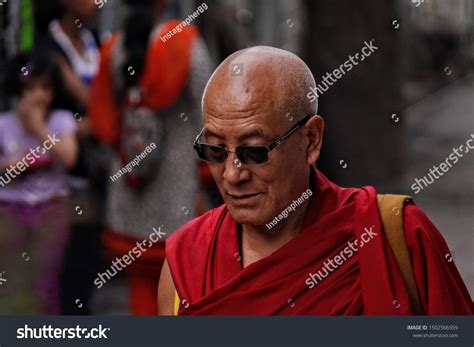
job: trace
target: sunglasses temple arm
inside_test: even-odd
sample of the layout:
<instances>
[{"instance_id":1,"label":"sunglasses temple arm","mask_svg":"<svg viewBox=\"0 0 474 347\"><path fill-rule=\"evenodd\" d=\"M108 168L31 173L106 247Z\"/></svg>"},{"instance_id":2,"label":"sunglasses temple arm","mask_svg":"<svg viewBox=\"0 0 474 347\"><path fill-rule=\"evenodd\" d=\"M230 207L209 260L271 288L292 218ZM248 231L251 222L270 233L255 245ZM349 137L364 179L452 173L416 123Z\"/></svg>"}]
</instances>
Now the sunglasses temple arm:
<instances>
[{"instance_id":1,"label":"sunglasses temple arm","mask_svg":"<svg viewBox=\"0 0 474 347\"><path fill-rule=\"evenodd\" d=\"M204 130L204 127L196 137L193 143L193 145L199 144L198 143L199 139L202 135Z\"/></svg>"},{"instance_id":2,"label":"sunglasses temple arm","mask_svg":"<svg viewBox=\"0 0 474 347\"><path fill-rule=\"evenodd\" d=\"M270 145L268 147L269 150L272 150L277 147L281 144L289 137L299 129L300 129L302 125L297 125L296 127L292 129L287 133L283 135L279 138L277 139Z\"/></svg>"},{"instance_id":3,"label":"sunglasses temple arm","mask_svg":"<svg viewBox=\"0 0 474 347\"><path fill-rule=\"evenodd\" d=\"M296 124L294 128L290 129L287 133L282 135L281 137L277 139L270 145L268 147L269 150L272 150L278 146L282 143L289 137L307 123L307 121L311 118L312 114L309 114L303 118L298 124Z\"/></svg>"}]
</instances>

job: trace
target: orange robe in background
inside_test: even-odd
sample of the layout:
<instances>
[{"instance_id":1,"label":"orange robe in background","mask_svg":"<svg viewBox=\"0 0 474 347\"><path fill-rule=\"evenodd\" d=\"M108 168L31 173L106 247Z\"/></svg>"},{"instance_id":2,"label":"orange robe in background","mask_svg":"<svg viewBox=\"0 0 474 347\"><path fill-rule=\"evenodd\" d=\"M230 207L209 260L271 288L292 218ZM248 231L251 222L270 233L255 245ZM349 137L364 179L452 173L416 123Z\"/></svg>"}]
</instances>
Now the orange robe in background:
<instances>
[{"instance_id":1,"label":"orange robe in background","mask_svg":"<svg viewBox=\"0 0 474 347\"><path fill-rule=\"evenodd\" d=\"M407 289L390 246L384 236L379 214L375 189L371 186L360 189L338 187L327 179L321 172L313 170L311 189L314 193L311 197L301 232L286 244L269 256L242 268L237 225L224 205L209 212L187 223L169 238L166 245L166 255L180 302L179 315L409 315L413 313ZM407 242L424 312L430 315L468 315L473 313L472 300L454 263L447 261L445 256L449 251L444 239L422 211L412 203L404 208L404 224ZM325 260L332 259L370 228L377 234L349 257L337 268L330 272L315 285L309 285L311 276L323 268Z\"/></svg>"},{"instance_id":2,"label":"orange robe in background","mask_svg":"<svg viewBox=\"0 0 474 347\"><path fill-rule=\"evenodd\" d=\"M166 109L176 101L183 91L187 83L190 65L192 44L198 36L198 30L193 26L185 26L180 33L165 43L160 40L160 35L174 28L181 21L173 20L163 25L162 30L154 38L148 48L145 64L144 71L140 79L140 85L145 92L143 98L142 105L158 110ZM101 46L101 62L98 74L91 85L88 115L91 121L91 128L94 135L102 142L113 144L118 142L120 134L120 112L115 99L111 62L111 58L115 45L122 34L115 34Z\"/></svg>"},{"instance_id":3,"label":"orange robe in background","mask_svg":"<svg viewBox=\"0 0 474 347\"><path fill-rule=\"evenodd\" d=\"M164 24L161 32L156 35L148 47L143 73L140 79L140 84L145 93L142 100L141 105L157 110L163 110L171 106L181 95L188 81L193 43L198 36L198 30L192 26L185 26L180 34L163 43L160 39L160 35L169 31L182 21L173 20ZM96 138L102 142L114 145L119 144L121 123L120 114L120 107L116 104L111 64L115 46L123 34L116 34L103 44L101 51L101 62L99 72L91 85L88 113L90 119L91 129ZM135 315L157 315L157 309L156 296L159 276L164 259L164 243L157 243L140 258L126 269L127 272L131 313ZM107 228L103 235L103 242L110 260L124 255L136 246L136 239Z\"/></svg>"}]
</instances>

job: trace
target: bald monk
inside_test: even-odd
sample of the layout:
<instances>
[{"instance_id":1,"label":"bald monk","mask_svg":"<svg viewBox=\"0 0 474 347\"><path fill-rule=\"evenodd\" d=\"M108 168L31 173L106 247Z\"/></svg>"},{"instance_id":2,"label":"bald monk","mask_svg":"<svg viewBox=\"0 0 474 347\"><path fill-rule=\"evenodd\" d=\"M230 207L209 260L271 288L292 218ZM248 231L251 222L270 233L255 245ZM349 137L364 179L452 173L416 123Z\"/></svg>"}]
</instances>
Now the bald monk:
<instances>
[{"instance_id":1,"label":"bald monk","mask_svg":"<svg viewBox=\"0 0 474 347\"><path fill-rule=\"evenodd\" d=\"M306 96L315 86L315 81L307 65L291 52L269 47L253 47L232 54L217 69L208 82L203 97L204 128L196 139L194 146L200 158L207 161L225 204L187 223L167 239L166 260L162 271L158 292L158 306L160 315L345 315L408 315L416 313L434 315L467 315L473 312L472 300L449 254L446 242L424 213L411 202L405 205L401 222L419 302L416 310L398 263L384 233L377 203L377 195L374 187L342 188L329 181L315 166L320 154L323 139L324 121L317 113L317 105Z\"/></svg>"}]
</instances>

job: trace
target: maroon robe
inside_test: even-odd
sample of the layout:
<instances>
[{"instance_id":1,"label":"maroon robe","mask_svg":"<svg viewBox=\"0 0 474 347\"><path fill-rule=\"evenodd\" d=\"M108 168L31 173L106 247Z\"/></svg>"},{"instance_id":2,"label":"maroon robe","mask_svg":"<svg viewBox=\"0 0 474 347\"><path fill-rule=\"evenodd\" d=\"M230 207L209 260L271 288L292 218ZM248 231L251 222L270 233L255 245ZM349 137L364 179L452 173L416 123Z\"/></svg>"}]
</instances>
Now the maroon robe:
<instances>
[{"instance_id":1,"label":"maroon robe","mask_svg":"<svg viewBox=\"0 0 474 347\"><path fill-rule=\"evenodd\" d=\"M356 188L342 188L329 181L321 172L317 171L316 175L312 175L311 189L313 194L309 202L302 229L298 235L270 255L243 268L241 260L237 225L224 205L209 212L191 221L182 227L167 240L166 254L175 286L181 301L179 315L409 315L413 313L407 289L391 249L383 233L377 205L376 190L372 187ZM442 236L422 211L412 203L404 208L404 224L407 242L424 312L431 315L464 315L473 313L472 301L455 265L447 259L448 248ZM346 251L350 241L367 239L367 230L371 230L372 238L351 253ZM340 254L344 255L344 261L330 272L324 263ZM316 272L321 279L314 282Z\"/></svg>"}]
</instances>

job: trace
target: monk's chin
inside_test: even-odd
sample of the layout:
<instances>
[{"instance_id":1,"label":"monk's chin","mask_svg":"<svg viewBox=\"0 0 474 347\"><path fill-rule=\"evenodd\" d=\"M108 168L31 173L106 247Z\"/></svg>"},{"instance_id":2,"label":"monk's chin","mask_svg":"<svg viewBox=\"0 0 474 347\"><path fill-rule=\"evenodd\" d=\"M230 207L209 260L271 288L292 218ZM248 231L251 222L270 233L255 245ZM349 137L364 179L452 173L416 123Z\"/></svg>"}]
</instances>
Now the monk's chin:
<instances>
[{"instance_id":1,"label":"monk's chin","mask_svg":"<svg viewBox=\"0 0 474 347\"><path fill-rule=\"evenodd\" d=\"M255 209L241 209L243 208L234 209L230 208L229 211L232 217L237 224L257 226L265 226L265 218L263 218L262 214L259 210Z\"/></svg>"}]
</instances>

